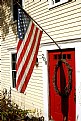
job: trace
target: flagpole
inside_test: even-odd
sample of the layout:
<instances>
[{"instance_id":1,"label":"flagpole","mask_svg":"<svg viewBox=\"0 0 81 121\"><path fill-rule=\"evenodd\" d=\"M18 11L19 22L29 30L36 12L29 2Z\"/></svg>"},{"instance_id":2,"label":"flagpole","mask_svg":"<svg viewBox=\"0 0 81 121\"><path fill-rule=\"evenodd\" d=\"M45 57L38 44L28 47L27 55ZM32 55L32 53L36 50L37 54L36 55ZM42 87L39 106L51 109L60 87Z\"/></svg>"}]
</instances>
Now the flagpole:
<instances>
[{"instance_id":1,"label":"flagpole","mask_svg":"<svg viewBox=\"0 0 81 121\"><path fill-rule=\"evenodd\" d=\"M26 15L31 18L41 29L43 32L44 30L44 34L45 32L47 36L48 34L48 36L57 46L60 50L61 50L60 46L56 43L58 42L55 42L53 38L40 26L28 13L22 8L20 4L16 1L16 2L21 9L26 13L24 14L28 14Z\"/></svg>"}]
</instances>

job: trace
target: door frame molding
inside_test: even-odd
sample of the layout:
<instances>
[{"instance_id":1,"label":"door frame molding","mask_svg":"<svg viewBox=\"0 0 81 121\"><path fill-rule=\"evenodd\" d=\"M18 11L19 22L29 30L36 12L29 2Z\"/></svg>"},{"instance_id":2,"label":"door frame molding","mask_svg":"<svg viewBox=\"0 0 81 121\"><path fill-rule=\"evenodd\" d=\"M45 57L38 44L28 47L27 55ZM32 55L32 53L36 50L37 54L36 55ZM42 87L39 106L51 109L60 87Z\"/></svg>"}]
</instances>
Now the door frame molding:
<instances>
[{"instance_id":1,"label":"door frame molding","mask_svg":"<svg viewBox=\"0 0 81 121\"><path fill-rule=\"evenodd\" d=\"M75 75L76 85L76 121L81 121L81 114L80 116L81 108L81 86L80 88L81 84L81 56L80 58L81 52L81 42L76 42L72 43L63 43L58 45L62 48L61 49L75 48L75 71L76 77ZM43 80L43 94L44 100L43 98L44 102L44 113L45 121L49 121L49 90L48 75L48 60L46 65L44 60L43 59L42 64ZM47 52L50 50L54 50L58 49L56 45L54 45L54 43L50 45L46 45L45 47L45 45L40 48L42 52L43 56L44 55L45 59L46 61L48 57L47 56Z\"/></svg>"}]
</instances>

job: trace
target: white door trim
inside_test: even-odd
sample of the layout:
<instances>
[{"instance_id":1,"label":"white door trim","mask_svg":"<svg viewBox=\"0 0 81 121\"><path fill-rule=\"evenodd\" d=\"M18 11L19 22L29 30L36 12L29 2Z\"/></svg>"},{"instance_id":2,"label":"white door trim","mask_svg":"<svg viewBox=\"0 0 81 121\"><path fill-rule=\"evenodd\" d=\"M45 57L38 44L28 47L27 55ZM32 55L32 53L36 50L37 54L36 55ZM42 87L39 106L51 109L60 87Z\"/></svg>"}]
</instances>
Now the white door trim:
<instances>
[{"instance_id":1,"label":"white door trim","mask_svg":"<svg viewBox=\"0 0 81 121\"><path fill-rule=\"evenodd\" d=\"M76 82L76 121L81 121L81 113L80 115L81 111L81 42L77 42L73 43L68 43L60 44L58 45L62 48L60 49L71 48L75 48L75 70L76 78L75 76ZM46 65L44 60L47 60L47 51L50 50L54 50L58 49L56 45L52 44L50 45L46 45L45 47L45 45L41 47L41 49L42 53L45 58L42 63L43 65L42 64L43 74L43 87L44 101L44 115L45 121L49 121L49 100L48 102L49 98L49 90L48 75L48 62Z\"/></svg>"}]
</instances>

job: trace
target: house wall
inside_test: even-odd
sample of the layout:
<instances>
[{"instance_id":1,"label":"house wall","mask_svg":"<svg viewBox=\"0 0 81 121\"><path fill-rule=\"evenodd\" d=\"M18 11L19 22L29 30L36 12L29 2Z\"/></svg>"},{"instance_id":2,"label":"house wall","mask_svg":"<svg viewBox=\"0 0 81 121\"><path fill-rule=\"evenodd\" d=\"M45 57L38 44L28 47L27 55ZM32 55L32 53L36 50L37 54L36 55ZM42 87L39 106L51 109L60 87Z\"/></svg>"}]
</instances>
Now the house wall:
<instances>
[{"instance_id":1,"label":"house wall","mask_svg":"<svg viewBox=\"0 0 81 121\"><path fill-rule=\"evenodd\" d=\"M0 91L1 89L1 30L0 32Z\"/></svg>"},{"instance_id":2,"label":"house wall","mask_svg":"<svg viewBox=\"0 0 81 121\"><path fill-rule=\"evenodd\" d=\"M12 53L16 52L17 40L17 22L13 22L12 20L11 3L9 0L5 1L4 0L2 7L2 22L3 24L1 28L2 28L1 31L2 35L1 46L1 62L2 60L1 65L1 81L2 79L1 84L2 90L4 89L2 88L7 88L8 92L9 92L11 86L11 93L12 101L13 101L19 105L19 107L23 108L24 109L29 109L33 110L34 109L38 110L39 113L43 114L43 89L42 72L42 64L41 59L42 59L40 55L41 55L41 51L39 51L38 55L39 55L38 59L39 61L39 65L37 68L35 65L33 73L28 85L26 92L23 94L17 92L16 89L12 88L12 80L11 63L11 53Z\"/></svg>"},{"instance_id":3,"label":"house wall","mask_svg":"<svg viewBox=\"0 0 81 121\"><path fill-rule=\"evenodd\" d=\"M2 24L1 28L2 32L1 31L2 35L1 33L2 37L1 44L1 63L2 61L1 66L1 80L2 80L1 84L3 88L7 88L8 89L11 85L10 70L11 63L10 60L10 48L12 48L16 47L16 38L17 40L16 32L16 28L15 24L11 24L11 14L10 10L11 10L10 6L11 6L10 2L7 1L7 2L4 1L2 5L2 19L1 17Z\"/></svg>"},{"instance_id":4,"label":"house wall","mask_svg":"<svg viewBox=\"0 0 81 121\"><path fill-rule=\"evenodd\" d=\"M67 43L68 42L72 43L79 42L81 41L81 0L73 0L70 2L56 7L52 9L49 9L48 6L48 1L46 0L30 0L25 0L24 3L24 7L27 12L32 16L32 18L36 20L40 25L61 47L63 43ZM42 54L44 54L44 52L42 49L42 47L47 48L45 47L49 45L49 48L51 48L51 43L52 45L54 44L55 49L59 49L58 48L48 36L43 32L43 33L39 50L38 57L39 64L38 67L35 66L30 80L29 81L27 88L24 94L22 94L18 93L15 89L11 88L12 89L11 94L12 92L12 100L16 102L20 107L24 109L29 108L33 109L34 108L41 110L42 113L45 117L46 121L48 120L48 94L49 90L45 90L45 83L43 82L46 82L48 88L48 79L44 77L43 71L44 73L44 70L47 75L47 70L46 72L47 67L44 69L43 67L48 66L43 63ZM12 20L11 14L12 16L11 9L11 4L9 1L6 5L5 1L2 7L3 12L2 10L3 19L2 20L3 24L2 29L3 27L1 34L2 32L1 49L1 84L2 88L7 88L9 92L10 87L12 87L11 68L11 54L12 52L16 52L17 37L17 33L16 22L15 24ZM45 102L47 99L47 103L45 105Z\"/></svg>"},{"instance_id":5,"label":"house wall","mask_svg":"<svg viewBox=\"0 0 81 121\"><path fill-rule=\"evenodd\" d=\"M34 0L34 3L33 0L30 1L26 0L27 1L28 1L26 5L25 6L26 11L36 20L49 35L56 41L60 41L76 38L80 38L81 30L80 26L81 14L80 15L81 11L81 1L79 0L72 0L72 1L56 7L51 9L48 9L48 1L46 0L41 0L41 2L38 0ZM43 43L52 42L52 41L44 32L43 34L41 44Z\"/></svg>"},{"instance_id":6,"label":"house wall","mask_svg":"<svg viewBox=\"0 0 81 121\"><path fill-rule=\"evenodd\" d=\"M76 102L76 120L80 121L81 119L80 113L81 105L81 101L80 91L81 89L79 85L81 85L80 76L80 67L81 69L80 62L80 51L79 51L81 39L80 34L81 36L81 1L79 0L72 0L71 2L63 4L63 5L58 6L51 9L48 9L48 1L44 0L39 1L37 0L31 1L27 0L27 4L25 4L25 9L34 20L39 23L39 24L53 39L53 40L57 42L60 47L60 48L64 49L65 48L75 48L75 57L78 58L74 61L76 61L76 66L75 64L76 70L75 69L76 73L76 95L77 93ZM44 113L45 119L46 121L49 120L49 101L49 92L48 73L47 69L48 70L47 66L43 60L42 70L44 70L43 73L43 85L44 105ZM40 49L42 52L41 54L44 54L46 61L47 59L47 51L49 50L58 49L58 48L48 36L43 32L43 34L41 42ZM41 56L43 55L39 55Z\"/></svg>"},{"instance_id":7,"label":"house wall","mask_svg":"<svg viewBox=\"0 0 81 121\"><path fill-rule=\"evenodd\" d=\"M1 13L0 15L0 91L1 89ZM0 6L0 12L1 10L1 4Z\"/></svg>"}]
</instances>

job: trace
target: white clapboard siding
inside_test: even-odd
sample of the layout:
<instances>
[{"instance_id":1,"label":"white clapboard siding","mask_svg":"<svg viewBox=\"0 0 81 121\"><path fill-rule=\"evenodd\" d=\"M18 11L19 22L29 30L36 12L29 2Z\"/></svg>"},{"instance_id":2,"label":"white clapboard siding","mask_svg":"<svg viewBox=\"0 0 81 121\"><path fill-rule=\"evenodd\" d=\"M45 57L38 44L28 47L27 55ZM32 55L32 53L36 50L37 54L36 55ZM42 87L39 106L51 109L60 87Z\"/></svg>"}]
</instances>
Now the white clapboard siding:
<instances>
[{"instance_id":1,"label":"white clapboard siding","mask_svg":"<svg viewBox=\"0 0 81 121\"><path fill-rule=\"evenodd\" d=\"M34 20L36 20L41 27L56 41L66 40L71 39L80 38L81 36L81 0L71 0L73 1L56 7L52 9L48 9L48 1L46 0L25 0L24 7L25 9ZM13 23L11 20L11 8L3 4L3 8L4 10L5 16L3 16L5 21L3 28L2 36L1 45L1 73L1 82L2 88L7 87L5 88L9 89L11 85L11 56L11 52L16 51L17 37L17 31L16 23ZM12 101L17 103L21 108L26 109L32 109L37 108L42 110L42 114L43 112L43 84L42 71L43 73L42 66L42 53L41 49L39 49L38 56L38 60L39 64L38 67L35 66L30 80L26 89L25 94L18 93L15 89L12 89L11 93L12 99ZM52 40L43 32L42 38L41 40L41 44L52 42Z\"/></svg>"},{"instance_id":2,"label":"white clapboard siding","mask_svg":"<svg viewBox=\"0 0 81 121\"><path fill-rule=\"evenodd\" d=\"M33 1L27 0L26 4L25 5L25 9L29 14L36 22L38 22L39 25L43 27L42 28L56 41L65 40L71 39L80 38L81 32L81 1L78 0L76 1L73 0L73 1L62 5L49 10L48 7L48 2L46 0L42 1L35 0ZM35 72L36 70L34 69L32 76L27 89L28 93L28 97L31 97L31 95L34 94L35 91L33 90L34 84L38 81L34 80L35 76L35 74L39 75L35 78L40 80L39 81L41 80L42 76L39 76L40 75L41 69L39 71ZM44 33L43 33L41 41L41 44L49 42L52 42L52 40L50 40L48 36ZM33 92L32 94L30 93L31 89ZM43 53L39 53L40 58L41 56L41 54ZM42 58L41 60L40 64L42 62ZM37 81L34 83L32 82ZM42 88L41 85L40 87Z\"/></svg>"},{"instance_id":3,"label":"white clapboard siding","mask_svg":"<svg viewBox=\"0 0 81 121\"><path fill-rule=\"evenodd\" d=\"M29 82L25 94L21 94L19 93L14 89L11 90L12 101L17 103L19 106L20 107L24 109L25 107L25 109L28 108L26 109L40 108L42 111L43 113L43 89L42 72L42 63L41 61L42 57L41 50L38 55L39 61L39 65L37 68L35 65L33 73ZM11 73L11 51L12 53L15 49L16 51L17 38L16 23L14 23L10 22L10 17L9 19L10 12L9 14L9 10L4 4L4 9L6 16L6 20L4 21L6 21L8 26L6 28L4 23L4 27L3 40L1 42L1 47L2 45L1 52L2 65L1 68L1 73L2 87L5 88L9 89L12 83L11 80L12 82Z\"/></svg>"},{"instance_id":4,"label":"white clapboard siding","mask_svg":"<svg viewBox=\"0 0 81 121\"><path fill-rule=\"evenodd\" d=\"M74 35L74 38L79 38L81 33L81 28L80 30L81 26L80 28L81 24L80 25L81 16L81 1L77 0L78 1L73 0L73 1L59 6L49 10L48 7L48 2L46 1L42 2L44 1L38 2L40 1L36 2L38 1L31 2L33 1L29 2L28 1L28 6L27 10L32 17L38 22L49 35L53 37L53 39L57 41L69 39L72 39ZM46 34L43 35L42 43L50 41ZM45 35L45 39L44 37Z\"/></svg>"},{"instance_id":5,"label":"white clapboard siding","mask_svg":"<svg viewBox=\"0 0 81 121\"><path fill-rule=\"evenodd\" d=\"M38 60L39 64L38 67L35 66L30 80L29 81L28 85L26 89L26 97L29 107L34 108L33 106L34 104L35 108L41 108L39 109L43 110L43 87L42 72L42 62L41 64L42 55L41 51L39 51L38 56Z\"/></svg>"},{"instance_id":6,"label":"white clapboard siding","mask_svg":"<svg viewBox=\"0 0 81 121\"><path fill-rule=\"evenodd\" d=\"M2 33L1 48L1 80L2 80L1 82L2 88L7 88L9 91L9 89L11 86L11 63L10 48L11 48L15 47L16 43L16 38L17 38L15 34L16 33L15 30L17 29L15 29L16 27L15 26L11 24L11 8L8 6L7 5L5 1L3 5L2 8L3 6L3 12L5 12L1 15L3 15L2 18L4 19L0 19L3 21L3 25L1 31L2 29Z\"/></svg>"},{"instance_id":7,"label":"white clapboard siding","mask_svg":"<svg viewBox=\"0 0 81 121\"><path fill-rule=\"evenodd\" d=\"M1 84L1 30L0 32L0 86ZM0 87L1 88L1 85ZM0 89L0 90L1 90L2 89Z\"/></svg>"},{"instance_id":8,"label":"white clapboard siding","mask_svg":"<svg viewBox=\"0 0 81 121\"><path fill-rule=\"evenodd\" d=\"M1 38L0 40L0 75L1 73ZM0 76L0 81L1 79L1 74Z\"/></svg>"}]
</instances>

